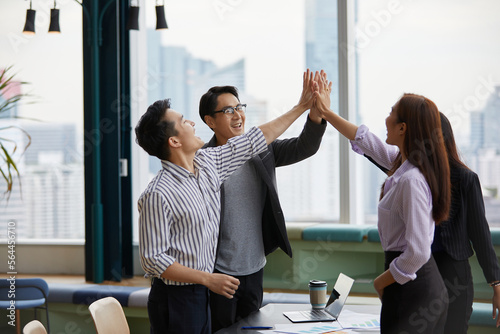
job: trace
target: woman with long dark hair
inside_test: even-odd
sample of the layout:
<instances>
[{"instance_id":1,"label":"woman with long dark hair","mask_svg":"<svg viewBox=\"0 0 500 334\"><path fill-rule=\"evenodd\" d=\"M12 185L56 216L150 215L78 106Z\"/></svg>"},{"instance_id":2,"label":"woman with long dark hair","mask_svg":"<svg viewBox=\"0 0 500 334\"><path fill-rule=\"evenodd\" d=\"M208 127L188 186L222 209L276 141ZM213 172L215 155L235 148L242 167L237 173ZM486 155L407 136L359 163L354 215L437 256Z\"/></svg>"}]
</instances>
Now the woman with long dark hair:
<instances>
[{"instance_id":1,"label":"woman with long dark hair","mask_svg":"<svg viewBox=\"0 0 500 334\"><path fill-rule=\"evenodd\" d=\"M381 165L389 170L389 175L384 184L378 210L378 228L382 246L385 252L385 271L375 279L374 286L382 301L381 320L381 333L443 333L448 305L447 291L431 252L435 225L447 219L450 202L450 179L448 161L442 137L439 111L432 101L422 96L413 94L404 94L395 104L386 120L387 136L385 143L368 130L364 124L358 127L333 112L330 108L329 94L331 86L321 79L316 85L316 95L315 106L326 120L351 141L353 148L356 152L368 155Z\"/></svg>"},{"instance_id":2,"label":"woman with long dark hair","mask_svg":"<svg viewBox=\"0 0 500 334\"><path fill-rule=\"evenodd\" d=\"M493 247L488 223L486 219L482 192L477 174L470 170L461 160L458 153L451 124L444 114L440 113L442 131L450 168L451 188L451 205L448 219L436 227L434 241L432 245L432 252L448 291L449 299L449 305L445 333L455 334L466 333L468 328L468 322L471 316L474 293L472 276L468 258L473 255L473 247L486 280L493 288L493 318L497 317L497 312L500 308L500 270L497 258ZM497 320L497 328L500 324L500 316Z\"/></svg>"}]
</instances>

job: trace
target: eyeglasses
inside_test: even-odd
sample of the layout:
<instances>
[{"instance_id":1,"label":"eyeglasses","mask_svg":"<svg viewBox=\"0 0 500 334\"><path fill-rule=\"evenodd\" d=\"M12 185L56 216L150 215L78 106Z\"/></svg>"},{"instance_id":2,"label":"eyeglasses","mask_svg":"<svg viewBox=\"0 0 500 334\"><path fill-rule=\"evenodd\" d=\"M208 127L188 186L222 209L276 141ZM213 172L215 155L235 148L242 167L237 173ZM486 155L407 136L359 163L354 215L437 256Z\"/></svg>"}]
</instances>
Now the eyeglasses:
<instances>
[{"instance_id":1,"label":"eyeglasses","mask_svg":"<svg viewBox=\"0 0 500 334\"><path fill-rule=\"evenodd\" d=\"M247 104L238 104L237 106L233 107L227 107L223 109L218 111L214 111L213 114L221 112L225 114L226 115L233 115L237 110L240 114L245 113Z\"/></svg>"}]
</instances>

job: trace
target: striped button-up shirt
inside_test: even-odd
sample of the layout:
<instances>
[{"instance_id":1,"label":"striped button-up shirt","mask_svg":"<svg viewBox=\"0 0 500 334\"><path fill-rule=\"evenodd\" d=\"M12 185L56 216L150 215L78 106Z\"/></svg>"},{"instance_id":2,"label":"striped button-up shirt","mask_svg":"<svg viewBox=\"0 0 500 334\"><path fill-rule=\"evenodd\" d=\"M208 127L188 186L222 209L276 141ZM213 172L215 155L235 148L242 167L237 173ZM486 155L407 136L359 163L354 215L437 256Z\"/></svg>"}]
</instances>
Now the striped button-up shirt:
<instances>
[{"instance_id":1,"label":"striped button-up shirt","mask_svg":"<svg viewBox=\"0 0 500 334\"><path fill-rule=\"evenodd\" d=\"M259 128L252 128L249 132L241 136L231 138L226 145L199 150L196 154L194 160L195 174L168 161L162 161L162 168L141 195L138 201L139 217L139 247L142 267L148 276L159 277L171 265L175 262L190 268L207 272L213 272L218 237L220 214L220 188L222 183L237 169L249 159L267 149L265 138ZM171 285L186 285L182 283L161 278L165 283Z\"/></svg>"},{"instance_id":2,"label":"striped button-up shirt","mask_svg":"<svg viewBox=\"0 0 500 334\"><path fill-rule=\"evenodd\" d=\"M430 189L424 175L412 164L407 159L395 172L392 176L388 177L384 186L384 195L378 206L378 229L382 246L385 251L399 251L403 253L391 262L389 269L397 282L403 284L416 278L416 273L430 258L435 225L432 215L432 197ZM362 125L358 128L355 138L351 143L354 151L361 154L365 154L371 157L379 164L390 170L398 154L398 147L387 144L370 132L366 126Z\"/></svg>"}]
</instances>

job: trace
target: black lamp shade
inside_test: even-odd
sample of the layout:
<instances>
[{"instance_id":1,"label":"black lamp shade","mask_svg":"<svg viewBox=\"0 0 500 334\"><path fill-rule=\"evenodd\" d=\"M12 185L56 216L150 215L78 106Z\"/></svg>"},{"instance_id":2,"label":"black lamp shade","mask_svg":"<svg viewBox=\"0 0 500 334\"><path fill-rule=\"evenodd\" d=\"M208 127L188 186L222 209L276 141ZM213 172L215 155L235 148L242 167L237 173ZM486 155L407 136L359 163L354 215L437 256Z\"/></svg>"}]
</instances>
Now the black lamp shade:
<instances>
[{"instance_id":1,"label":"black lamp shade","mask_svg":"<svg viewBox=\"0 0 500 334\"><path fill-rule=\"evenodd\" d=\"M52 9L51 10L51 17L50 22L49 29L48 31L52 33L60 33L59 16L59 9L54 8Z\"/></svg>"},{"instance_id":2,"label":"black lamp shade","mask_svg":"<svg viewBox=\"0 0 500 334\"><path fill-rule=\"evenodd\" d=\"M164 6L162 5L160 6L156 6L156 11L157 21L156 30L163 29L168 29L167 23L165 17Z\"/></svg>"},{"instance_id":3,"label":"black lamp shade","mask_svg":"<svg viewBox=\"0 0 500 334\"><path fill-rule=\"evenodd\" d=\"M127 29L130 30L139 30L139 25L138 21L139 13L139 7L135 6L131 6L130 5L128 15L129 13L127 24Z\"/></svg>"},{"instance_id":4,"label":"black lamp shade","mask_svg":"<svg viewBox=\"0 0 500 334\"><path fill-rule=\"evenodd\" d=\"M27 12L25 25L23 31L23 33L30 34L35 34L35 21L36 11L31 9L28 9Z\"/></svg>"}]
</instances>

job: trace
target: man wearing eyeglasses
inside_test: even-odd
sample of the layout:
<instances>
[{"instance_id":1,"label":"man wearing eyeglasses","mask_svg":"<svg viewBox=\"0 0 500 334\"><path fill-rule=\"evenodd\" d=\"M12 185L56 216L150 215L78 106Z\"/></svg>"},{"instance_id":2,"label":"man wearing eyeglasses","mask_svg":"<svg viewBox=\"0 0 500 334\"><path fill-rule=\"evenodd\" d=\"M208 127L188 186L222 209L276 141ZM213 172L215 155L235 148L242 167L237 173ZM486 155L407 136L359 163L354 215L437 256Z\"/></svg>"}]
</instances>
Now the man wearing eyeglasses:
<instances>
[{"instance_id":1,"label":"man wearing eyeglasses","mask_svg":"<svg viewBox=\"0 0 500 334\"><path fill-rule=\"evenodd\" d=\"M195 133L194 122L186 119L178 112L171 109L170 100L160 100L151 105L139 121L135 129L138 144L147 152L161 160L162 168L138 199L139 219L139 249L142 267L148 276L153 278L148 300L148 314L151 326L151 333L207 334L211 332L211 320L209 306L209 290L224 298L232 299L239 286L239 280L231 276L213 272L219 228L221 198L220 187L227 178L253 156L262 152L313 104L313 75L304 74L303 95L299 104L286 113L267 123L253 128L247 133L226 139L225 145L200 150L204 143ZM245 107L234 104L233 112L239 115ZM225 105L221 116L227 117L229 105ZM238 125L231 122L232 128L243 128L243 121Z\"/></svg>"},{"instance_id":2,"label":"man wearing eyeglasses","mask_svg":"<svg viewBox=\"0 0 500 334\"><path fill-rule=\"evenodd\" d=\"M239 279L240 286L231 300L211 292L210 299L213 332L230 325L261 307L263 295L263 269L266 263L266 256L279 247L291 257L292 251L288 240L285 223L276 188L275 168L295 163L314 155L318 150L327 125L318 113L311 111L300 135L294 138L273 141L264 152L251 159L232 174L221 186L221 212L218 248L214 272L230 275ZM212 147L224 145L229 139L245 133L246 104L240 102L236 86L217 86L211 88L201 97L199 109L200 118L214 131L214 137L203 147ZM308 99L309 91L303 90L298 106ZM312 78L312 73L307 72Z\"/></svg>"}]
</instances>

